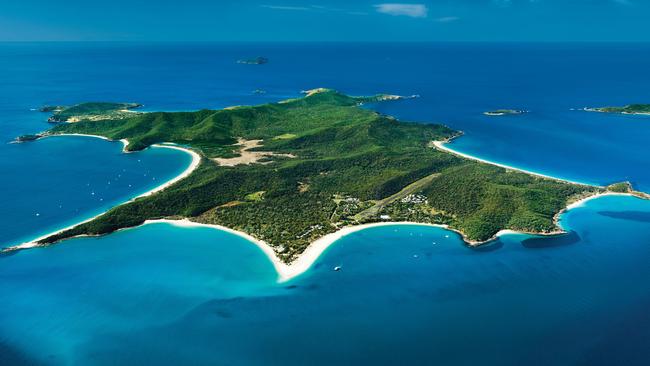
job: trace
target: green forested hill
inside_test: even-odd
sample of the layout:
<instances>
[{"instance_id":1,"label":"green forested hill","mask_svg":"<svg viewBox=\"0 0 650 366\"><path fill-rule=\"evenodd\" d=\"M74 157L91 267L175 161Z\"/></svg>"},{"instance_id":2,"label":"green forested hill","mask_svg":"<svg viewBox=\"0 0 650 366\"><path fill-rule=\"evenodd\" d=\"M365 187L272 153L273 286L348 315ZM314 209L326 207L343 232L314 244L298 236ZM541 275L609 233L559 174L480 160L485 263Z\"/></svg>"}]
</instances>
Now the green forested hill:
<instances>
[{"instance_id":1,"label":"green forested hill","mask_svg":"<svg viewBox=\"0 0 650 366\"><path fill-rule=\"evenodd\" d=\"M361 103L386 99L381 96L366 98L350 97L331 90L321 90L305 97L271 104L192 112L162 112L139 114L127 119L82 122L58 125L50 133L84 133L129 140L128 150L139 150L158 142L172 142L189 146L203 155L201 165L189 177L158 193L115 208L94 220L43 240L47 243L82 234L105 234L120 228L138 225L148 219L187 217L195 221L218 224L246 232L271 244L285 261L290 261L312 241L345 225L384 219L448 224L464 233L469 240L486 241L502 228L546 233L556 229L553 219L572 197L595 193L601 189L540 178L465 159L433 148L430 141L448 139L459 134L444 125L401 122L360 107ZM252 164L227 166L215 162L214 158L227 159L239 154L237 142L261 139L261 145L249 151L268 153ZM391 196L391 200L378 201Z\"/></svg>"}]
</instances>

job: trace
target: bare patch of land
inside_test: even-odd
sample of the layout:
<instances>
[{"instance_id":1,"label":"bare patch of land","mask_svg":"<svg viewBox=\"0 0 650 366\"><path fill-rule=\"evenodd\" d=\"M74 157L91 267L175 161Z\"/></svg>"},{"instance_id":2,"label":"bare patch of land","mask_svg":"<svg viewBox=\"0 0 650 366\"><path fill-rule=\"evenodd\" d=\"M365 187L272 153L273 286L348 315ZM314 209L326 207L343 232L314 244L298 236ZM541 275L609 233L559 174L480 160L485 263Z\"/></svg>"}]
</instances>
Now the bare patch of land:
<instances>
[{"instance_id":1,"label":"bare patch of land","mask_svg":"<svg viewBox=\"0 0 650 366\"><path fill-rule=\"evenodd\" d=\"M251 151L251 149L263 146L262 145L262 140L247 140L240 138L237 145L240 146L239 152L240 156L231 158L214 158L213 160L222 166L232 166L253 164L263 158L274 157L282 157L295 158L295 156L291 154L284 154L267 151ZM261 164L269 163L267 162L262 162Z\"/></svg>"}]
</instances>

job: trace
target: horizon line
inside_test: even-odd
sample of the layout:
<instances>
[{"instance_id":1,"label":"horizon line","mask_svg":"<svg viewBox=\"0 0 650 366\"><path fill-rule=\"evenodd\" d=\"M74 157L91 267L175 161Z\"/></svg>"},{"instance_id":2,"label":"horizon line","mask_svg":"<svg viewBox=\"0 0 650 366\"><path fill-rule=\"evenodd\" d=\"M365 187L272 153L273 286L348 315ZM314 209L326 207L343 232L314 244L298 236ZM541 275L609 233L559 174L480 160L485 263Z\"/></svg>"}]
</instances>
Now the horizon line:
<instances>
[{"instance_id":1,"label":"horizon line","mask_svg":"<svg viewBox=\"0 0 650 366\"><path fill-rule=\"evenodd\" d=\"M206 44L211 43L216 44L220 43L231 44L239 43L276 44L282 43L307 44L312 43L316 44L321 43L340 43L355 44L362 43L385 44L424 44L447 43L486 44L502 43L511 44L576 44L580 43L599 44L650 44L650 40L443 40L393 41L371 40L284 40L277 41L260 40L0 40L0 44L39 43L134 43L173 43L177 44L182 43L200 44L201 43Z\"/></svg>"}]
</instances>

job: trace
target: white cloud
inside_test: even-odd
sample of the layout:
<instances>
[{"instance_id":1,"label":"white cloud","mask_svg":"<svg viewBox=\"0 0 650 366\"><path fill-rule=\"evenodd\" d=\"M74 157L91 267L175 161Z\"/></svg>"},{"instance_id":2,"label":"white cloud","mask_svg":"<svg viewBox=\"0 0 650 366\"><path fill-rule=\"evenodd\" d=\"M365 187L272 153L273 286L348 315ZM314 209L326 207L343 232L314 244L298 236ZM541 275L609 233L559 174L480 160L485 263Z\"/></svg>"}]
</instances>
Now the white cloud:
<instances>
[{"instance_id":1,"label":"white cloud","mask_svg":"<svg viewBox=\"0 0 650 366\"><path fill-rule=\"evenodd\" d=\"M428 9L425 4L411 4L389 3L382 4L373 5L379 13L387 14L395 16L405 16L417 18L423 18L427 17Z\"/></svg>"}]
</instances>

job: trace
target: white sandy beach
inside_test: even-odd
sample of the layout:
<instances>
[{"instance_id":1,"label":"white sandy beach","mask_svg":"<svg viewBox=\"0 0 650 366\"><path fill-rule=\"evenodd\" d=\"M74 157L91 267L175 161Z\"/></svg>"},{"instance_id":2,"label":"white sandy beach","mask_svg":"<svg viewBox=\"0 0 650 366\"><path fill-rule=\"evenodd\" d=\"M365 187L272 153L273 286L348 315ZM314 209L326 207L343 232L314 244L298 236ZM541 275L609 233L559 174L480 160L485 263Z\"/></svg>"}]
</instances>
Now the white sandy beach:
<instances>
[{"instance_id":1,"label":"white sandy beach","mask_svg":"<svg viewBox=\"0 0 650 366\"><path fill-rule=\"evenodd\" d=\"M59 134L45 135L39 138L40 139L55 137L64 136L69 136L67 137L74 136L96 138L101 139L107 141L115 141L103 136L86 134L69 133L67 134ZM128 144L128 140L126 139L120 139L122 140L118 140L123 143L123 150L121 150L125 153L131 153L125 149Z\"/></svg>"},{"instance_id":2,"label":"white sandy beach","mask_svg":"<svg viewBox=\"0 0 650 366\"><path fill-rule=\"evenodd\" d=\"M272 247L267 243L243 232L231 229L220 225L206 224L194 222L187 219L177 220L162 219L158 220L148 220L142 225L157 223L166 223L181 227L206 227L224 231L243 238L249 241L260 248L267 256L274 266L278 274L278 282L286 282L306 272L329 247L344 237L356 232L372 228L387 226L422 226L440 228L461 235L466 242L471 246L491 241L501 236L527 234L512 230L501 230L492 238L484 242L470 242L458 231L450 228L446 225L432 224L412 222L382 222L365 224L345 227L335 232L326 235L311 243L303 253L295 260L291 263L287 264L281 261ZM588 200L607 195L628 195L617 193L605 193L586 198L573 204L572 207L578 207ZM555 235L563 233L563 231L546 234L549 235ZM542 234L532 234L535 235L544 235Z\"/></svg>"},{"instance_id":3,"label":"white sandy beach","mask_svg":"<svg viewBox=\"0 0 650 366\"><path fill-rule=\"evenodd\" d=\"M593 184L574 181L555 177L522 169L507 165L493 162L480 158L454 150L445 145L450 141L432 141L433 145L438 149L461 157L472 160L496 166L510 170L515 171L522 172L531 175L543 178L550 179L567 183L573 184L595 186L599 187Z\"/></svg>"},{"instance_id":4,"label":"white sandy beach","mask_svg":"<svg viewBox=\"0 0 650 366\"><path fill-rule=\"evenodd\" d=\"M192 156L192 160L190 164L181 174L161 185L134 198L134 199L151 195L157 192L161 191L179 181L187 177L199 166L201 159L199 154L192 150L175 145L169 144L155 144L151 147L160 148L164 148L182 151L187 153Z\"/></svg>"},{"instance_id":5,"label":"white sandy beach","mask_svg":"<svg viewBox=\"0 0 650 366\"><path fill-rule=\"evenodd\" d=\"M606 196L632 196L636 197L635 195L627 193L609 192L605 192L593 195L581 199L568 205L563 211L567 211L576 208L584 206L586 202L599 198Z\"/></svg>"},{"instance_id":6,"label":"white sandy beach","mask_svg":"<svg viewBox=\"0 0 650 366\"><path fill-rule=\"evenodd\" d=\"M147 220L143 225L155 223L167 223L175 226L184 227L206 227L228 232L241 237L249 241L259 247L267 256L274 266L278 274L278 282L284 282L296 277L306 272L327 249L338 240L352 233L370 228L385 226L424 226L442 228L447 229L446 225L440 225L410 222L384 222L359 225L345 227L333 233L326 235L310 244L304 252L295 260L291 263L287 264L281 261L272 247L267 243L242 232L219 225L197 223L187 219L177 220L162 219L158 220Z\"/></svg>"}]
</instances>

